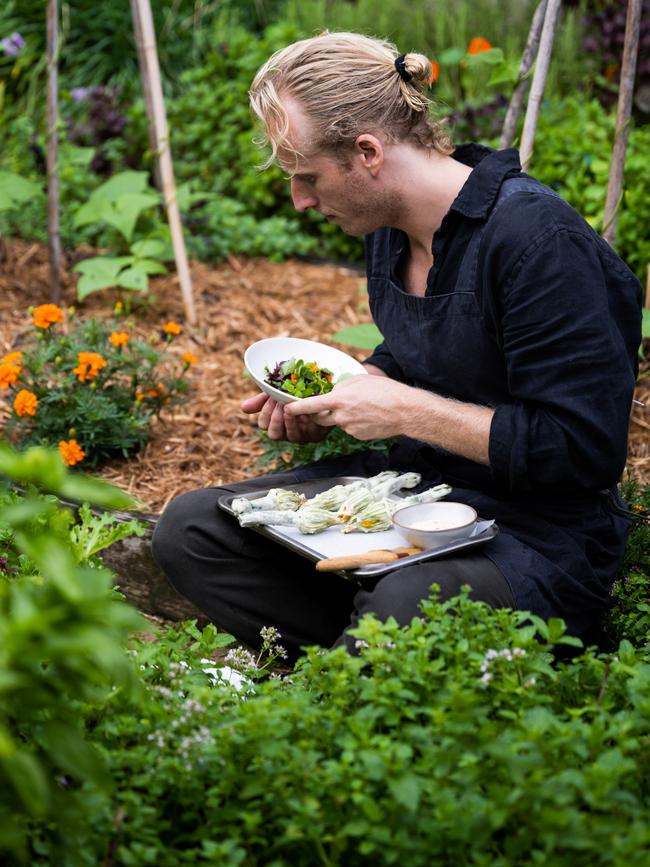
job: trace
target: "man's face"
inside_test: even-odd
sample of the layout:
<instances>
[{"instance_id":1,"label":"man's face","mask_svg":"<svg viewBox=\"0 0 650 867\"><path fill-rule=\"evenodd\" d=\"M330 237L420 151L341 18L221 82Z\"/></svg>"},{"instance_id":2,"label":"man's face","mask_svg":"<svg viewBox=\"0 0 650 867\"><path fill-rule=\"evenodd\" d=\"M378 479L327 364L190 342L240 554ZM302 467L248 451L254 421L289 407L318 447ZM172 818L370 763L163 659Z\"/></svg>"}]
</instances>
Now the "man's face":
<instances>
[{"instance_id":1,"label":"man's face","mask_svg":"<svg viewBox=\"0 0 650 867\"><path fill-rule=\"evenodd\" d=\"M322 214L329 222L336 223L347 234L358 236L367 234L383 226L391 225L392 210L390 198L379 180L365 169L361 155L352 151L349 163L343 163L329 154L317 153L295 159L287 154L279 153L280 162L289 174L294 207L301 212L311 208ZM287 101L285 107L289 116L291 141L301 153L310 153L309 128L302 112L294 102Z\"/></svg>"}]
</instances>

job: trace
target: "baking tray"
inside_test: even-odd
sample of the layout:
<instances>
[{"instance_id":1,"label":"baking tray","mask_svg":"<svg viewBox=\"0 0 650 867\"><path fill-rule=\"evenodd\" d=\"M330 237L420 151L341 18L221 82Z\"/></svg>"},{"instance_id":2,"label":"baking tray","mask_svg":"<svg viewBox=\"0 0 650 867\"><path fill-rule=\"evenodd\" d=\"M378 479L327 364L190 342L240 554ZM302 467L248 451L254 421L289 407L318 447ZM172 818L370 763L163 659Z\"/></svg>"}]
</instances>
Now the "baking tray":
<instances>
[{"instance_id":1,"label":"baking tray","mask_svg":"<svg viewBox=\"0 0 650 867\"><path fill-rule=\"evenodd\" d=\"M295 527L280 525L272 525L247 528L272 539L303 556L314 561L330 557L361 553L371 550L396 548L407 544L394 528L372 533L356 533L344 534L335 526L313 535L300 534ZM484 544L496 537L499 527L493 522L486 522L485 530L469 538L458 540L440 547L426 549L418 553L386 563L368 565L352 570L342 570L337 574L355 580L378 577L408 565L440 557L460 550L464 550ZM302 493L308 498L339 484L347 484L361 480L361 476L339 476L314 479L281 486L286 489ZM229 493L221 496L218 501L219 508L234 516L231 504L234 499L242 497L252 500L262 497L275 485L270 484L268 488L246 493ZM397 501L412 492L404 491L390 496Z\"/></svg>"}]
</instances>

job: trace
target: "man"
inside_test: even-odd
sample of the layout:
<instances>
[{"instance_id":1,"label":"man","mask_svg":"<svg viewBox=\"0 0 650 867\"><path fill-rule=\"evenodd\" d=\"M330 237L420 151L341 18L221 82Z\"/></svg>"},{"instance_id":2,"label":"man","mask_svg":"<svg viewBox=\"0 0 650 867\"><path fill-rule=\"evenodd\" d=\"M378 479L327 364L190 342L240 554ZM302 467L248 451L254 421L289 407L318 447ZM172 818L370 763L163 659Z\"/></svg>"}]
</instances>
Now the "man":
<instances>
[{"instance_id":1,"label":"man","mask_svg":"<svg viewBox=\"0 0 650 867\"><path fill-rule=\"evenodd\" d=\"M430 120L425 92L432 71L423 55L399 56L391 44L354 34L332 33L299 42L274 55L257 74L250 97L277 160L289 174L296 209L314 208L349 234L366 235L366 263L371 311L384 339L366 362L370 376L354 377L336 386L331 393L282 406L261 393L242 402L244 413L259 413L258 423L272 438L300 442L321 440L335 424L360 440L399 436L387 457L373 451L314 464L281 475L186 494L173 501L159 521L153 551L175 587L236 636L256 646L261 626L277 626L293 659L307 643L355 645L346 630L367 612L409 623L435 581L446 598L468 583L476 600L564 618L572 632L583 635L608 607L608 596L625 543L628 522L615 489L626 461L628 417L637 370L641 295L635 276L583 219L552 191L522 173L516 151L495 152L475 145L453 148L444 131ZM223 492L260 490L314 477L373 474L388 468L421 472L424 488L445 481L453 486L453 499L472 505L483 518L497 519L499 536L475 551L399 568L364 589L336 575L320 575L307 560L250 530L244 530L216 505Z\"/></svg>"}]
</instances>

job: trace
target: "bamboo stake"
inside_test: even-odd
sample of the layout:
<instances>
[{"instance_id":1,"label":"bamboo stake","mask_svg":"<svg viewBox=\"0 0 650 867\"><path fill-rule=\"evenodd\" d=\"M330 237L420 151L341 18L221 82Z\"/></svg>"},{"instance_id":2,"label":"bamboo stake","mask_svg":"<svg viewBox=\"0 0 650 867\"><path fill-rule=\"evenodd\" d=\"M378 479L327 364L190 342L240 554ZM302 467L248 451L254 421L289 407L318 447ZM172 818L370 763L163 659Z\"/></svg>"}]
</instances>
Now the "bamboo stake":
<instances>
[{"instance_id":1,"label":"bamboo stake","mask_svg":"<svg viewBox=\"0 0 650 867\"><path fill-rule=\"evenodd\" d=\"M157 155L173 245L178 276L181 288L186 317L189 324L195 324L196 316L192 292L191 280L182 230L180 214L176 197L176 191L167 124L152 15L149 0L134 0L137 9L136 13L141 28L145 75L148 80L152 102L155 140L157 144Z\"/></svg>"},{"instance_id":2,"label":"bamboo stake","mask_svg":"<svg viewBox=\"0 0 650 867\"><path fill-rule=\"evenodd\" d=\"M131 9L134 28L134 35L136 47L146 113L148 122L148 134L151 152L154 158L153 166L154 182L157 189L162 191L162 184L159 164L157 159L158 145L156 138L154 117L153 100L148 76L146 72L146 63L144 49L144 40L141 21L136 0L131 0Z\"/></svg>"},{"instance_id":3,"label":"bamboo stake","mask_svg":"<svg viewBox=\"0 0 650 867\"><path fill-rule=\"evenodd\" d=\"M528 85L528 75L538 48L547 4L547 0L540 0L534 14L519 68L517 84L514 89L506 115L499 144L500 149L511 147L513 143L516 129L523 103L524 95Z\"/></svg>"},{"instance_id":4,"label":"bamboo stake","mask_svg":"<svg viewBox=\"0 0 650 867\"><path fill-rule=\"evenodd\" d=\"M561 0L547 0L545 15L535 67L522 134L520 148L520 156L523 171L527 170L531 160L539 113L549 66L558 14L561 4Z\"/></svg>"},{"instance_id":5,"label":"bamboo stake","mask_svg":"<svg viewBox=\"0 0 650 867\"><path fill-rule=\"evenodd\" d=\"M615 135L611 161L610 172L603 221L603 238L613 246L615 241L620 203L622 199L624 168L632 107L639 38L642 0L628 0L623 55L622 59Z\"/></svg>"},{"instance_id":6,"label":"bamboo stake","mask_svg":"<svg viewBox=\"0 0 650 867\"><path fill-rule=\"evenodd\" d=\"M48 231L50 258L51 292L52 303L59 304L61 299L61 254L59 208L58 143L58 0L48 0L47 9L47 68L48 72L47 87L47 175L48 197Z\"/></svg>"}]
</instances>

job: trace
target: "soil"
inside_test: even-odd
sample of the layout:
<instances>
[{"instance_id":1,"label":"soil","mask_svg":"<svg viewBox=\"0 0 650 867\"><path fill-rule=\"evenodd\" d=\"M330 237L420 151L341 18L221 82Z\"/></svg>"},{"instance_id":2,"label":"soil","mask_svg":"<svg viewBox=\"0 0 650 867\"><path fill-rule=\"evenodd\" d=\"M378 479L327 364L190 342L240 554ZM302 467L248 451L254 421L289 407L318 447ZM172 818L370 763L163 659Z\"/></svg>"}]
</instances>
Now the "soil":
<instances>
[{"instance_id":1,"label":"soil","mask_svg":"<svg viewBox=\"0 0 650 867\"><path fill-rule=\"evenodd\" d=\"M191 262L191 273L197 317L196 327L186 325L178 280L175 274L151 281L150 301L137 309L136 331L149 335L171 318L185 327L172 346L178 352L192 351L200 361L191 371L192 391L183 407L154 424L148 446L128 460L116 460L102 467L97 474L134 494L148 512L159 513L171 498L192 488L219 485L262 473L257 463L262 453L253 419L239 410L239 401L257 391L244 376L242 357L247 345L264 337L293 335L330 343L331 335L345 326L370 321L363 275L353 268L296 261L274 263L261 259L242 260L232 257L218 266ZM32 330L27 307L51 301L48 250L41 245L12 239L0 247L0 355L12 350L21 333ZM634 406L631 419L628 470L643 486L650 483L650 367L646 362L634 396L647 407ZM62 305L74 305L83 316L108 316L119 296L113 291L98 292L79 304L75 295L76 276L69 270L80 259L95 252L79 249L66 252L62 286ZM369 353L342 346L360 360Z\"/></svg>"}]
</instances>

